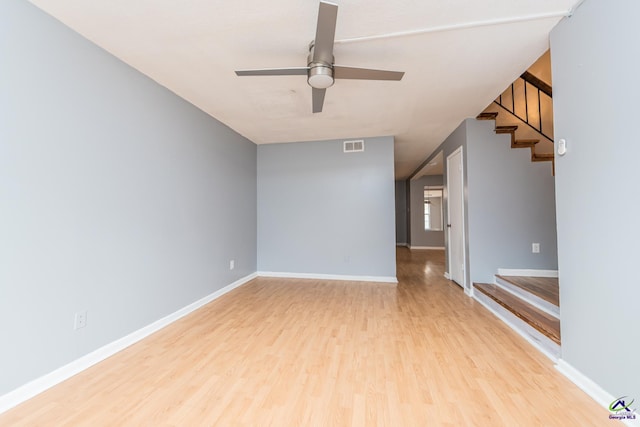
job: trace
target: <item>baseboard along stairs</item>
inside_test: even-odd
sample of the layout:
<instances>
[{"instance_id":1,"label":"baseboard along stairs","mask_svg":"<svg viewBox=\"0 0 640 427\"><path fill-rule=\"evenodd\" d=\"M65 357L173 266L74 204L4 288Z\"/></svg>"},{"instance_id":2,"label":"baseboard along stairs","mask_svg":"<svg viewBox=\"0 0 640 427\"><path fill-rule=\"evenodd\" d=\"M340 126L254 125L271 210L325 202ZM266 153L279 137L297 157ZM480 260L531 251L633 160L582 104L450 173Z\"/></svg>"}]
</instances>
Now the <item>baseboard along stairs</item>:
<instances>
[{"instance_id":1,"label":"baseboard along stairs","mask_svg":"<svg viewBox=\"0 0 640 427\"><path fill-rule=\"evenodd\" d=\"M555 162L553 153L536 153L536 145L540 143L540 139L519 139L516 137L517 125L511 125L501 126L496 124L495 129L496 134L511 134L511 148L529 148L531 151L531 162L552 162L552 173L555 174ZM478 120L497 120L499 113L497 112L482 112L475 118Z\"/></svg>"},{"instance_id":2,"label":"baseboard along stairs","mask_svg":"<svg viewBox=\"0 0 640 427\"><path fill-rule=\"evenodd\" d=\"M474 283L474 298L556 363L560 357L561 344L559 310L559 294L558 279L551 277L507 276L495 275L495 283Z\"/></svg>"}]
</instances>

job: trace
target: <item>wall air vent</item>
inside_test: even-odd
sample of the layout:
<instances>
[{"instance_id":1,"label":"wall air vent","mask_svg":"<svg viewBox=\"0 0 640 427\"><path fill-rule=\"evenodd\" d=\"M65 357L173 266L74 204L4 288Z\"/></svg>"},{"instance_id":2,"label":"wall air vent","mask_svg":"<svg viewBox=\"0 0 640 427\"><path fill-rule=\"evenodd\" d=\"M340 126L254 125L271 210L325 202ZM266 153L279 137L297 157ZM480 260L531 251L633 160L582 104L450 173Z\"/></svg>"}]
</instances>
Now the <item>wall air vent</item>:
<instances>
[{"instance_id":1,"label":"wall air vent","mask_svg":"<svg viewBox=\"0 0 640 427\"><path fill-rule=\"evenodd\" d=\"M349 141L344 141L343 150L345 153L358 152L363 152L364 150L364 140L353 140Z\"/></svg>"}]
</instances>

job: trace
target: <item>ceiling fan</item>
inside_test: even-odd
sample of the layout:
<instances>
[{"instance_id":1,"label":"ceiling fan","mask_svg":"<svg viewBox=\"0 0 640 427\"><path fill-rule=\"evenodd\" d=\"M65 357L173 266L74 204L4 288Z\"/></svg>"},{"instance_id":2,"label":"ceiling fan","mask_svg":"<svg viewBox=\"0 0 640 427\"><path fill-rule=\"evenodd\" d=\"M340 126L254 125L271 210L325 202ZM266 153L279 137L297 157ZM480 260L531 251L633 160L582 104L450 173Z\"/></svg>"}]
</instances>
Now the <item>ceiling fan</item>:
<instances>
[{"instance_id":1,"label":"ceiling fan","mask_svg":"<svg viewBox=\"0 0 640 427\"><path fill-rule=\"evenodd\" d=\"M334 79L388 80L400 81L405 72L379 70L335 65L333 52L338 5L330 2L320 1L315 40L309 44L309 53L306 67L277 68L267 69L241 70L236 71L237 76L267 76L290 75L307 75L307 82L312 88L312 113L318 113L322 111L326 89L334 84Z\"/></svg>"}]
</instances>

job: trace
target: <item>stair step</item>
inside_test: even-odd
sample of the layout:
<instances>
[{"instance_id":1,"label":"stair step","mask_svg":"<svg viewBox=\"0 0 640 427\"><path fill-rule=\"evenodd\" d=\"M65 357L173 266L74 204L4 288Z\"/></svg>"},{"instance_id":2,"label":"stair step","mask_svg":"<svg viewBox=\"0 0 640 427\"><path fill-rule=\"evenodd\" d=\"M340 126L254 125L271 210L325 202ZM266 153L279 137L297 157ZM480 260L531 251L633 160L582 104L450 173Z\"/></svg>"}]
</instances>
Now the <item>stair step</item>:
<instances>
[{"instance_id":1,"label":"stair step","mask_svg":"<svg viewBox=\"0 0 640 427\"><path fill-rule=\"evenodd\" d=\"M525 291L549 303L559 307L559 282L558 278L550 277L515 276L510 276L496 275L495 277L500 280L504 281Z\"/></svg>"},{"instance_id":2,"label":"stair step","mask_svg":"<svg viewBox=\"0 0 640 427\"><path fill-rule=\"evenodd\" d=\"M511 125L509 126L496 126L495 128L495 132L500 134L505 133L511 133L515 132L518 128L518 126L516 125Z\"/></svg>"},{"instance_id":3,"label":"stair step","mask_svg":"<svg viewBox=\"0 0 640 427\"><path fill-rule=\"evenodd\" d=\"M484 113L480 113L476 118L476 119L481 120L495 120L498 115L498 112L482 112Z\"/></svg>"},{"instance_id":4,"label":"stair step","mask_svg":"<svg viewBox=\"0 0 640 427\"><path fill-rule=\"evenodd\" d=\"M512 145L512 148L522 148L533 147L541 141L538 139L516 139Z\"/></svg>"},{"instance_id":5,"label":"stair step","mask_svg":"<svg viewBox=\"0 0 640 427\"><path fill-rule=\"evenodd\" d=\"M474 288L488 297L546 337L558 345L560 345L560 320L533 306L527 303L521 299L493 284L478 283L474 283Z\"/></svg>"},{"instance_id":6,"label":"stair step","mask_svg":"<svg viewBox=\"0 0 640 427\"><path fill-rule=\"evenodd\" d=\"M556 318L560 319L559 296L559 286L557 278L543 277L513 276L507 276L495 275L495 284L541 310L551 315Z\"/></svg>"},{"instance_id":7,"label":"stair step","mask_svg":"<svg viewBox=\"0 0 640 427\"><path fill-rule=\"evenodd\" d=\"M554 154L552 153L543 153L541 154L532 154L531 161L535 162L548 161L553 161L554 159Z\"/></svg>"}]
</instances>

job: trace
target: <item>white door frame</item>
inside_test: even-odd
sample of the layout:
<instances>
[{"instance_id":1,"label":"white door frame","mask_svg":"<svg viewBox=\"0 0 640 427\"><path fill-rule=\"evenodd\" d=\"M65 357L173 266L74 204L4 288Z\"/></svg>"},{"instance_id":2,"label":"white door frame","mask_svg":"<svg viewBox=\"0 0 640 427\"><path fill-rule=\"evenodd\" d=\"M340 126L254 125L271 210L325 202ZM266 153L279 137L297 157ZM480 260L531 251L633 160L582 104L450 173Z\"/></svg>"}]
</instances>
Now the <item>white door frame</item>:
<instances>
[{"instance_id":1,"label":"white door frame","mask_svg":"<svg viewBox=\"0 0 640 427\"><path fill-rule=\"evenodd\" d=\"M446 159L447 165L447 224L451 224L450 195L450 190L449 177L451 173L456 172L451 170L450 166L451 158L459 153L460 155L460 184L461 182L460 195L461 199L460 201L462 222L461 226L463 274L462 275L462 287L467 295L472 296L472 291L468 288L467 279L467 275L468 267L466 257L466 240L465 235L466 230L465 223L464 186L464 157L463 147L461 146L448 155ZM448 271L446 275L451 279L452 263L451 238L451 227L447 227L448 263Z\"/></svg>"}]
</instances>

